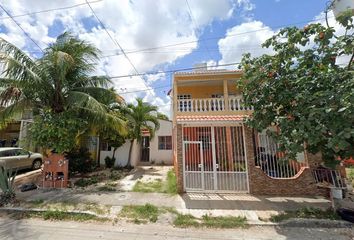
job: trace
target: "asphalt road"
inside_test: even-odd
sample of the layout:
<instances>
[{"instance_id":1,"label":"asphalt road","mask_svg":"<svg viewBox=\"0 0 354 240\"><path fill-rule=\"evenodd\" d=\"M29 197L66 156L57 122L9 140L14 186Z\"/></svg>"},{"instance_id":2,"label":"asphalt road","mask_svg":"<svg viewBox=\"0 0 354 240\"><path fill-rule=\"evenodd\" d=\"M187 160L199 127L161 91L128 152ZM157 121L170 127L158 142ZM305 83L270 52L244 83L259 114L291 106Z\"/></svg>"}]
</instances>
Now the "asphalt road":
<instances>
[{"instance_id":1,"label":"asphalt road","mask_svg":"<svg viewBox=\"0 0 354 240\"><path fill-rule=\"evenodd\" d=\"M116 224L90 223L66 222L54 222L31 219L27 220L16 220L2 218L0 221L0 240L11 239L62 240L68 239L72 240L111 239L122 239L126 240L139 239L157 240L164 239L237 239L269 239L273 240L280 239L317 239L354 240L354 230L346 228L337 229L337 228L326 229L322 228L298 228L292 227L284 228L269 226L256 226L243 229L233 229L229 230L213 229L198 229L190 228L186 229L176 228L169 226L156 224L138 225L127 223Z\"/></svg>"}]
</instances>

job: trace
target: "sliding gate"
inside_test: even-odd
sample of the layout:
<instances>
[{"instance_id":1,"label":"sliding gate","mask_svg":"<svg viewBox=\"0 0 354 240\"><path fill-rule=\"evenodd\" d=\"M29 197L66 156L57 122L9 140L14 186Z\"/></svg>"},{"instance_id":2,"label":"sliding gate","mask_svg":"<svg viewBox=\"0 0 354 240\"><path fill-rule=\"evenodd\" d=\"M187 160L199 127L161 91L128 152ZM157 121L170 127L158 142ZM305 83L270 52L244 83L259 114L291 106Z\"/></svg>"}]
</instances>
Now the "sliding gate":
<instances>
[{"instance_id":1,"label":"sliding gate","mask_svg":"<svg viewBox=\"0 0 354 240\"><path fill-rule=\"evenodd\" d=\"M248 179L246 158L244 134L242 126L209 126L207 127L183 127L183 165L184 189L187 191L224 192L248 192Z\"/></svg>"}]
</instances>

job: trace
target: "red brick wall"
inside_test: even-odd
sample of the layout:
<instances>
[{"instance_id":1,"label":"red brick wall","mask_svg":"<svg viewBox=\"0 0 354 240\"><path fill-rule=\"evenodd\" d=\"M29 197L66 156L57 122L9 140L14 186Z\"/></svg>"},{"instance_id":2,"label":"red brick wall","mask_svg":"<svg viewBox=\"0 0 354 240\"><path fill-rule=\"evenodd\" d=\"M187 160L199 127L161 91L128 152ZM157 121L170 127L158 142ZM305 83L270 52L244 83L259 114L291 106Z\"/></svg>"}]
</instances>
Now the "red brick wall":
<instances>
[{"instance_id":1,"label":"red brick wall","mask_svg":"<svg viewBox=\"0 0 354 240\"><path fill-rule=\"evenodd\" d=\"M263 172L261 168L255 165L252 135L252 130L245 126L246 147L249 178L250 193L257 195L291 196L311 196L326 195L326 190L318 188L315 183L311 173L310 167L302 169L294 178L290 179L275 179L268 176ZM307 154L307 158L310 166L314 166L316 162L320 161L321 155L315 155Z\"/></svg>"},{"instance_id":2,"label":"red brick wall","mask_svg":"<svg viewBox=\"0 0 354 240\"><path fill-rule=\"evenodd\" d=\"M182 135L182 126L181 124L177 124L176 134L177 140L176 144L177 152L177 158L175 164L176 173L177 183L177 189L179 193L182 193L183 191L183 163L182 144L182 140L183 142Z\"/></svg>"}]
</instances>

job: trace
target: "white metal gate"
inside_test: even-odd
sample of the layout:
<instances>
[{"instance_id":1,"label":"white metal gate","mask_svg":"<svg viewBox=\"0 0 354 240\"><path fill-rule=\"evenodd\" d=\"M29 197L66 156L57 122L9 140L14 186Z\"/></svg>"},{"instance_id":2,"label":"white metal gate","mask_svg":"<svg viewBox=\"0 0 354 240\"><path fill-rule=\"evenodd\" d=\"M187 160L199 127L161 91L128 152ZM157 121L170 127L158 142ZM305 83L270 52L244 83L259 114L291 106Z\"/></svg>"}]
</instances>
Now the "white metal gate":
<instances>
[{"instance_id":1,"label":"white metal gate","mask_svg":"<svg viewBox=\"0 0 354 240\"><path fill-rule=\"evenodd\" d=\"M199 127L187 126L183 127L183 162L184 190L189 191L232 192L249 192L248 179L244 133L243 126L239 125L237 126L213 126Z\"/></svg>"}]
</instances>

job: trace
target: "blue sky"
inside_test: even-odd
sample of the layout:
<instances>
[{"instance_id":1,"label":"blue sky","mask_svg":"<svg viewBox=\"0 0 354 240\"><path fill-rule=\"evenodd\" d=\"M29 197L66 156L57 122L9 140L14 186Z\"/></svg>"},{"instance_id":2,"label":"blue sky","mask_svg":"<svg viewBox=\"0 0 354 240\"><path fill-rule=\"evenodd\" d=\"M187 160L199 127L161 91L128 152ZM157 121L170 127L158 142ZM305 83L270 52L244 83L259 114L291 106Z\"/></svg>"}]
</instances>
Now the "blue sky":
<instances>
[{"instance_id":1,"label":"blue sky","mask_svg":"<svg viewBox=\"0 0 354 240\"><path fill-rule=\"evenodd\" d=\"M272 35L278 30L279 26L290 25L305 26L304 22L318 18L328 2L324 0L184 0L91 0L91 7L110 33L123 48L136 69L141 73L193 67L195 63L207 62L209 66L234 62L239 62L243 53L250 52L256 56L267 52L260 48L261 43ZM117 53L121 55L111 57L102 57L101 61L97 66L97 74L106 74L110 76L117 76L135 74L134 69L127 59L112 41L93 15L89 7L84 0L64 0L60 1L34 0L4 0L1 4L41 48L45 48L49 44L63 31L70 31L80 38L93 43L101 50L103 56L111 55ZM171 73L159 74L113 79L115 88L129 101L134 101L134 97L142 97L147 101L159 106L162 112L168 113L170 100L166 94L170 87L171 79ZM41 55L40 51L4 11L0 11L0 36L29 52L34 58ZM49 11L20 17L15 16L46 10L53 9L67 7L67 9ZM154 47L160 47L172 44L179 44L173 47L165 47L147 51L131 52L138 50ZM146 92L147 88L153 89ZM180 43L191 42L187 44Z\"/></svg>"}]
</instances>

